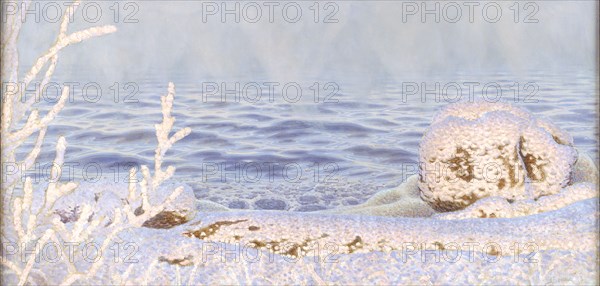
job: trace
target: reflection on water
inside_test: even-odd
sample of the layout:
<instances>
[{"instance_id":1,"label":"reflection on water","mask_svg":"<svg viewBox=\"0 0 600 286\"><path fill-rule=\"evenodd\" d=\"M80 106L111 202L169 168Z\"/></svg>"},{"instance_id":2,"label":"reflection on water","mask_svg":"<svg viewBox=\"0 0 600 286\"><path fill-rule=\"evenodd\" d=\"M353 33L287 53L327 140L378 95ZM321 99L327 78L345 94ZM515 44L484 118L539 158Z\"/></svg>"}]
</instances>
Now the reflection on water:
<instances>
[{"instance_id":1,"label":"reflection on water","mask_svg":"<svg viewBox=\"0 0 600 286\"><path fill-rule=\"evenodd\" d=\"M443 98L437 102L431 93L423 103L419 93L410 92L424 81L426 90L434 90L436 81L451 99L456 96L456 84L462 87L465 99L471 85L474 98L482 99L486 83L498 83L503 89L501 100L514 102L515 91L518 85L520 99L515 103L539 116L548 117L573 136L578 149L598 158L596 126L597 104L594 93L595 88L594 71L585 73L551 74L532 73L527 76L514 77L507 73L483 75L461 75L457 77L428 77L382 78L379 82L366 84L351 76L341 79L300 79L294 82L302 89L302 97L297 103L289 100L297 95L295 88L287 88L287 102L282 91L287 81L274 86L272 95L264 84L277 79L227 79L216 81L179 76L169 79L144 76L135 82L139 88L134 98L140 102L115 102L107 83L100 101L93 103L80 100L81 89L76 89L73 102L69 103L49 129L44 151L38 162L45 164L53 159L53 146L58 135L65 135L69 143L65 160L76 164L74 174L77 179L96 179L95 167L89 167L87 177L82 169L92 164L102 169L102 178L124 180L130 164L150 164L154 154L155 142L153 124L161 120L159 95L165 94L168 80L174 81L177 90L174 111L177 127L191 126L192 134L178 143L167 153L168 163L177 166L176 178L193 186L199 198L205 198L236 208L269 208L308 211L360 203L379 190L397 185L415 170L420 139L436 110L448 103ZM237 103L230 91L225 102L208 91L203 101L203 81L205 92L208 82L227 83L226 89L234 89L236 82L246 91ZM256 101L256 87L243 88L250 81L262 87L262 97ZM487 97L496 97L495 88L489 87ZM319 98L315 99L315 82L319 83ZM324 88L328 82L334 82L328 89Z\"/></svg>"}]
</instances>

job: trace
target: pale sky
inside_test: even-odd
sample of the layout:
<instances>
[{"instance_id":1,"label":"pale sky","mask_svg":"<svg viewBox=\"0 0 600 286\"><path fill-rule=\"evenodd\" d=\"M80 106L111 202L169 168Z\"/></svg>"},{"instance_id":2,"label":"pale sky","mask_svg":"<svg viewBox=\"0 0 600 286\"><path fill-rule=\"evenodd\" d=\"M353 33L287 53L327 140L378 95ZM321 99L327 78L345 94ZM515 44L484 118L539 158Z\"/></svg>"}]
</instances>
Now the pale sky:
<instances>
[{"instance_id":1,"label":"pale sky","mask_svg":"<svg viewBox=\"0 0 600 286\"><path fill-rule=\"evenodd\" d=\"M316 24L313 2L295 2L303 13L295 24L282 16L284 1L273 7L273 23L269 23L269 7L263 2L240 2L240 23L235 23L233 15L226 15L226 23L221 22L221 11L215 11L213 16L208 10L216 7L221 10L221 2L181 1L139 1L125 9L123 1L118 8L117 33L68 48L61 55L60 69L84 67L116 77L134 73L168 73L175 71L193 76L235 76L258 72L277 77L296 77L307 74L317 76L330 74L385 75L399 75L409 73L452 73L457 71L480 72L499 70L557 70L593 68L596 61L596 37L597 1L537 1L534 6L514 6L514 1L497 1L502 13L496 23L492 23L495 7L488 7L487 19L482 10L486 2L473 7L472 22L469 18L469 7L463 2L458 2L462 15L457 18L456 7L444 7L449 2L440 2L440 23L436 23L433 14L426 16L426 23L421 22L420 11L410 15L409 10L415 2L419 11L421 2L374 1L341 1L324 8L326 2L321 2ZM50 44L59 26L42 20L37 24L27 22L21 40L21 61L27 63ZM114 22L114 1L92 2L103 11L98 24ZM97 24L85 22L81 8L75 15L71 31ZM255 23L251 23L258 5L263 16ZM124 23L124 18L137 10L130 19L137 19L139 23ZM330 13L337 23L322 23ZM293 18L296 7L288 7L288 18ZM234 9L233 2L224 7ZM435 8L431 1L426 8ZM86 10L92 14L94 6ZM524 23L526 19L538 23Z\"/></svg>"}]
</instances>

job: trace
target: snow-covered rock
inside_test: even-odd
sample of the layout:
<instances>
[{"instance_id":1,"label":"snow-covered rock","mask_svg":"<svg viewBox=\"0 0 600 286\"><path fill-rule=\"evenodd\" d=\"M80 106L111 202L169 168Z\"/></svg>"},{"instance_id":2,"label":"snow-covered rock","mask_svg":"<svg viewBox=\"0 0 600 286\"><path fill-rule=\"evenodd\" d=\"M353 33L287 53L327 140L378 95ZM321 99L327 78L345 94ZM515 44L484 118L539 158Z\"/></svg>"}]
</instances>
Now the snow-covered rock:
<instances>
[{"instance_id":1,"label":"snow-covered rock","mask_svg":"<svg viewBox=\"0 0 600 286\"><path fill-rule=\"evenodd\" d=\"M93 213L89 219L104 216L107 226L115 215L115 210L121 209L129 194L127 183L110 181L101 181L97 182L82 182L74 192L59 198L54 205L54 214L58 216L63 223L67 223L76 221L81 213L83 204L87 204L93 206ZM171 180L163 183L155 192L149 192L148 197L150 205L160 205L172 193L174 189L180 186L184 187L183 191L176 199L166 206L162 212L143 223L145 227L156 228L169 228L186 222L190 220L195 216L197 208L196 203L196 199L192 189L189 185ZM130 202L135 210L140 207L141 202Z\"/></svg>"},{"instance_id":2,"label":"snow-covered rock","mask_svg":"<svg viewBox=\"0 0 600 286\"><path fill-rule=\"evenodd\" d=\"M550 211L557 210L573 203L583 200L598 197L596 184L586 182L584 183L577 183L563 189L557 194L542 197L537 200L525 200L517 201L511 204L505 199L501 197L488 197L480 200L462 210L452 212L440 213L433 216L433 218L442 219L457 219L480 218L507 218L531 215Z\"/></svg>"},{"instance_id":3,"label":"snow-covered rock","mask_svg":"<svg viewBox=\"0 0 600 286\"><path fill-rule=\"evenodd\" d=\"M469 103L465 102L450 105L435 116L432 124L426 132L420 145L420 174L419 187L422 198L438 211L451 211L463 209L481 199L488 197L501 197L511 201L534 199L547 195L556 194L573 182L573 168L578 156L570 136L550 122L544 119L537 119L524 110L505 103L495 103L481 102Z\"/></svg>"}]
</instances>

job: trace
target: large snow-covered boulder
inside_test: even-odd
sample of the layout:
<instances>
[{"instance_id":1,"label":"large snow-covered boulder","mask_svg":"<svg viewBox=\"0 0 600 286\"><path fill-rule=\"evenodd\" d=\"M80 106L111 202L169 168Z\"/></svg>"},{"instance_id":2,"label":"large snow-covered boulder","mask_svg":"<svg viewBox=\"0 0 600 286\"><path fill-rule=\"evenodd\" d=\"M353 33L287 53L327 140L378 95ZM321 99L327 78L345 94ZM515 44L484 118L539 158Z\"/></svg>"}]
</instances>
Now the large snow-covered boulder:
<instances>
[{"instance_id":1,"label":"large snow-covered boulder","mask_svg":"<svg viewBox=\"0 0 600 286\"><path fill-rule=\"evenodd\" d=\"M420 174L419 187L422 198L438 211L451 211L463 209L480 199L493 196L502 197L510 201L536 199L542 196L555 194L572 183L573 174L572 170L578 155L573 145L573 138L546 119L535 119L531 114L524 110L505 103L495 103L481 102L469 103L465 102L450 105L440 112L434 119L432 124L425 133L420 145Z\"/></svg>"}]
</instances>

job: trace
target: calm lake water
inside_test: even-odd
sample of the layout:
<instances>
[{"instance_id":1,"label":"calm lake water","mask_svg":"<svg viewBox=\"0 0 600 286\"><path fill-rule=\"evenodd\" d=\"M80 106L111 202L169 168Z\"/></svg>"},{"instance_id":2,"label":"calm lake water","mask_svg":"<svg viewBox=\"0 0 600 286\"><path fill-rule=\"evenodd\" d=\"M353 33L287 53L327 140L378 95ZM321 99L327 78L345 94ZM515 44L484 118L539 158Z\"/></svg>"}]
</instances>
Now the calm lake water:
<instances>
[{"instance_id":1,"label":"calm lake water","mask_svg":"<svg viewBox=\"0 0 600 286\"><path fill-rule=\"evenodd\" d=\"M124 91L126 82L120 82L119 98L115 101L112 83L100 82L102 96L96 103L89 100L94 97L93 88L87 90L88 101L84 100L81 87L75 89L72 99L49 128L43 151L38 161L43 166L32 172L45 174L43 168L54 156L53 149L58 135L64 135L69 143L65 160L73 165L76 180L125 180L130 164L152 164L156 143L153 124L161 122L160 96L166 93L168 80L174 81L177 90L173 114L177 119L175 129L187 126L192 128L192 133L169 150L166 163L177 167L175 178L192 186L198 198L208 199L233 208L266 209L282 209L294 211L310 211L363 202L377 191L399 185L416 167L419 142L434 113L456 96L456 86L461 86L463 98L467 98L470 84L475 99L483 99L486 83L489 99L497 98L495 83L502 87L501 101L515 102L515 90L520 90L517 104L538 116L547 117L573 135L576 147L597 160L597 85L594 71L578 71L559 74L535 72L517 75L505 72L485 74L460 74L449 76L411 76L364 81L360 76L349 75L335 78L307 78L291 81L260 77L223 79L193 78L174 73L167 77L160 75L146 75L130 80L134 84ZM406 92L403 101L403 90L411 90L423 82L428 90L433 90L438 82L438 94L449 96L436 101L431 91L422 103L420 90L417 94ZM237 102L230 91L223 103L219 94L212 91L215 86L222 90L221 82L231 91L238 82L243 97ZM82 83L91 82L83 72L76 80ZM55 78L56 82L70 81L59 74ZM257 85L262 91L262 97L256 101ZM302 97L295 103L298 89L302 91ZM276 82L271 93L267 82ZM43 110L48 104L42 102L39 106ZM319 99L314 98L318 88Z\"/></svg>"}]
</instances>

